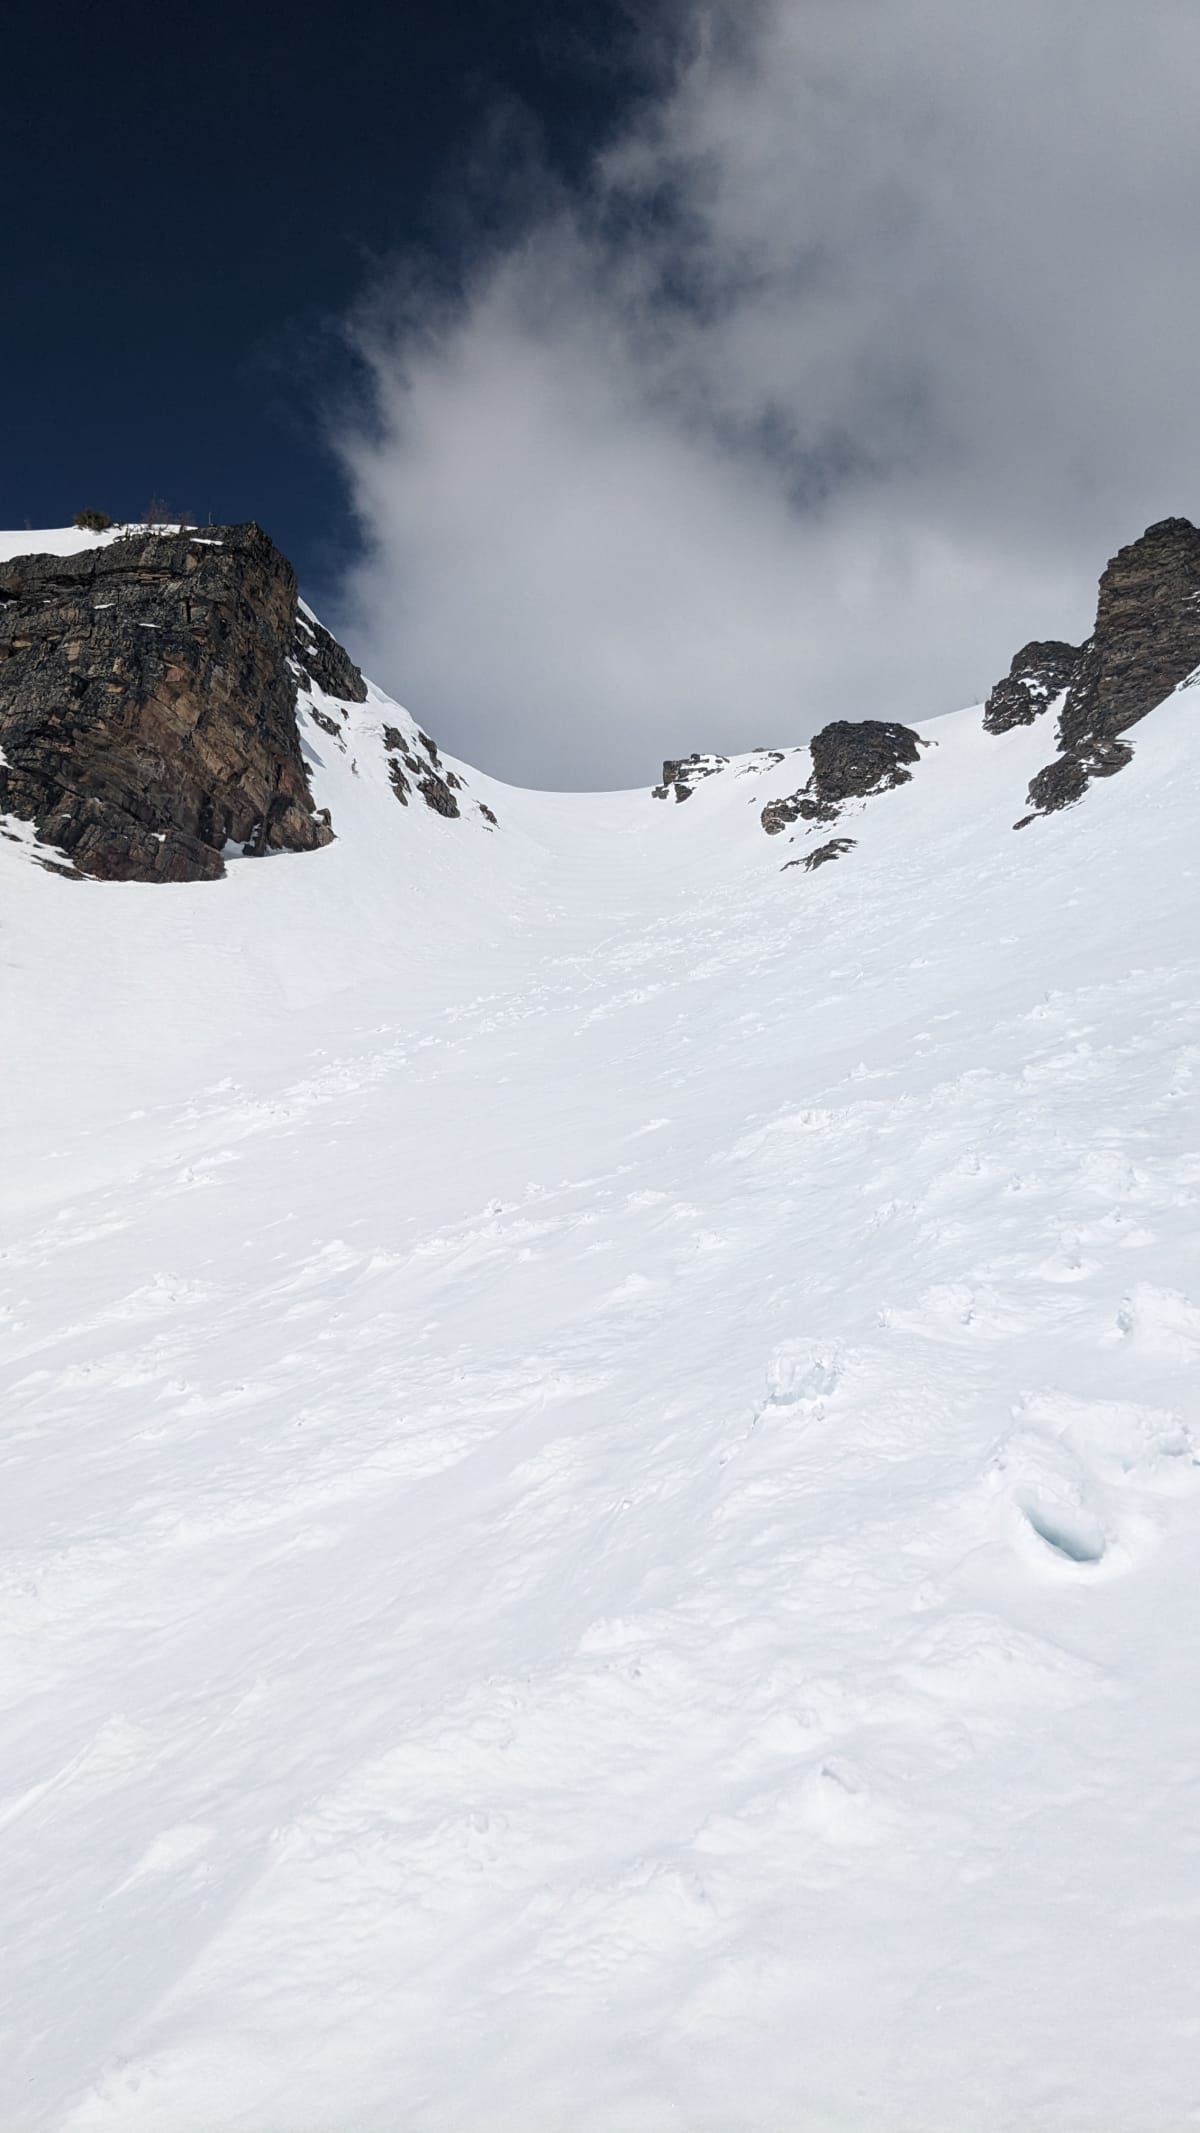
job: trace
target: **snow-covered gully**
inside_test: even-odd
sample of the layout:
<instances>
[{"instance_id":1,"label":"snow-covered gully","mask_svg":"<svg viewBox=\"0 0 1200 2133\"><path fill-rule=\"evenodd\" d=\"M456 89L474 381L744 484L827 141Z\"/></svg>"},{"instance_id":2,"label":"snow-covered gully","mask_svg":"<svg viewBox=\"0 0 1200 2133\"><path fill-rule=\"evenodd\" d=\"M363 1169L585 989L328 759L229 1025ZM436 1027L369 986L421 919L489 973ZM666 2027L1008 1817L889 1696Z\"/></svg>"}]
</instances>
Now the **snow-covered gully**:
<instances>
[{"instance_id":1,"label":"snow-covered gully","mask_svg":"<svg viewBox=\"0 0 1200 2133\"><path fill-rule=\"evenodd\" d=\"M845 859L806 874L758 815L797 784L797 762L727 766L675 807L646 794L539 796L468 775L499 826L397 807L380 733L405 717L374 690L365 706L307 705L305 739L338 840L316 854L231 862L226 881L168 888L61 881L0 840L6 1091L0 1330L5 1419L0 1497L0 1903L5 1951L0 2125L34 2133L920 2133L1166 2133L1200 2114L1195 1976L1200 1916L1200 1472L1194 1438L1200 1335L1195 696L1181 691L1139 729L1134 763L1072 811L1012 833L1046 741L1038 726L986 735L977 709L928 724L918 774L860 810Z\"/></svg>"}]
</instances>

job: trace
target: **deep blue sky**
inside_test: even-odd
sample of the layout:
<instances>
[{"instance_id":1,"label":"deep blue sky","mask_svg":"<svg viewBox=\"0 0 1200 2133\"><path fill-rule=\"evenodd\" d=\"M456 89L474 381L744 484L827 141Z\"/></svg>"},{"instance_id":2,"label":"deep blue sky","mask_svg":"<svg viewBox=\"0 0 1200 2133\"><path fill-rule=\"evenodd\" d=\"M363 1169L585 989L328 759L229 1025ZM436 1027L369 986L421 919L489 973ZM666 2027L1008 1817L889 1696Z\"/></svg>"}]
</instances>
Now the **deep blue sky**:
<instances>
[{"instance_id":1,"label":"deep blue sky","mask_svg":"<svg viewBox=\"0 0 1200 2133\"><path fill-rule=\"evenodd\" d=\"M386 258L413 247L450 274L471 218L462 211L464 175L498 119L514 141L534 141L551 170L577 170L638 92L629 28L656 10L635 0L256 0L115 0L0 0L0 40L6 88L0 143L0 255L4 304L0 526L62 524L82 505L138 516L152 497L214 521L258 518L292 557L309 589L330 581L354 540L339 477L320 442L320 404L354 383L337 326Z\"/></svg>"}]
</instances>

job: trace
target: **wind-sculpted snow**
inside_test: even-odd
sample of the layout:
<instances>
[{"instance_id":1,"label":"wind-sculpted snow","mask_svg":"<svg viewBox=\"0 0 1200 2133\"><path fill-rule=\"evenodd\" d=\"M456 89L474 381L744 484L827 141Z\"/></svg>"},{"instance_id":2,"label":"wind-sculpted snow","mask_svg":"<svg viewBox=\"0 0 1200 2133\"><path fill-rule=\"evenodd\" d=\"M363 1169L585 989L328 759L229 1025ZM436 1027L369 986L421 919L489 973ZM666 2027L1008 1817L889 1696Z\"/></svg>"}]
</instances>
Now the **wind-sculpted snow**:
<instances>
[{"instance_id":1,"label":"wind-sculpted snow","mask_svg":"<svg viewBox=\"0 0 1200 2133\"><path fill-rule=\"evenodd\" d=\"M9 1078L0 1303L7 1437L0 1507L2 2123L17 2133L558 2133L945 2133L951 2128L1161 2132L1194 2116L1200 1553L1200 1171L1194 857L1198 786L1185 696L1145 723L1130 767L1032 840L1010 835L1014 804L1046 751L1036 724L986 736L977 711L930 726L918 776L855 814L853 864L783 871L759 812L798 784L795 761L706 777L682 808L639 794L565 798L508 791L455 765L464 822L396 801L388 764L421 744L407 716L373 690L360 706L308 699L304 745L338 840L317 856L230 861L226 882L168 889L58 881L0 842Z\"/></svg>"}]
</instances>

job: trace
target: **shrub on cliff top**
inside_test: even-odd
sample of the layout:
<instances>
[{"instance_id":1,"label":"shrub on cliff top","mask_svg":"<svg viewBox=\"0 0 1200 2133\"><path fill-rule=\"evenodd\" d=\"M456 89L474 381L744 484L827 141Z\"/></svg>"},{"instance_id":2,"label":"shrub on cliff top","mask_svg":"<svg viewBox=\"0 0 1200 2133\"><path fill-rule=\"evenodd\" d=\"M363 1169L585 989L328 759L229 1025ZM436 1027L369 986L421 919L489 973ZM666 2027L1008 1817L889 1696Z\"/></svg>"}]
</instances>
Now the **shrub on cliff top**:
<instances>
[{"instance_id":1,"label":"shrub on cliff top","mask_svg":"<svg viewBox=\"0 0 1200 2133\"><path fill-rule=\"evenodd\" d=\"M72 524L78 529L99 532L109 530L114 523L113 519L103 512L92 509L85 509L74 513Z\"/></svg>"}]
</instances>

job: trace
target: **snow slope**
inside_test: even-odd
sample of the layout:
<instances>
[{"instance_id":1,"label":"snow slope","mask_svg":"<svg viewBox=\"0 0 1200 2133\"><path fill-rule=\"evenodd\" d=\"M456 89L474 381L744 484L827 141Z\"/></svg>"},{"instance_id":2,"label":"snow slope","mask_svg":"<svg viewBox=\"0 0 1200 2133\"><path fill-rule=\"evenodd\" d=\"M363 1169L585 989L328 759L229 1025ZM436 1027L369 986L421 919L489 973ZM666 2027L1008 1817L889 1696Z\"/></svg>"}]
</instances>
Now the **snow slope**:
<instances>
[{"instance_id":1,"label":"snow slope","mask_svg":"<svg viewBox=\"0 0 1200 2133\"><path fill-rule=\"evenodd\" d=\"M19 557L36 553L69 557L94 547L106 547L131 530L127 525L114 524L107 532L98 533L73 526L50 529L14 531L0 531L0 562L7 562ZM180 530L174 526L164 526L158 530L172 532Z\"/></svg>"},{"instance_id":2,"label":"snow slope","mask_svg":"<svg viewBox=\"0 0 1200 2133\"><path fill-rule=\"evenodd\" d=\"M164 887L66 882L33 866L27 837L0 842L6 1146L0 1308L6 1422L0 1495L0 2126L21 2133L913 2133L1055 2128L1152 2133L1199 2123L1200 1470L1195 1445L1200 1319L1195 697L1181 691L1137 731L1135 762L1070 813L1012 833L1046 728L986 737L975 710L938 722L913 781L844 823L859 849L813 875L783 867L806 843L763 837L758 810L807 774L802 754L766 774L736 762L679 807L642 795L525 795L464 772L500 827L395 804L379 733L403 717L378 694L306 736L339 839L320 855L233 861L224 884Z\"/></svg>"}]
</instances>

